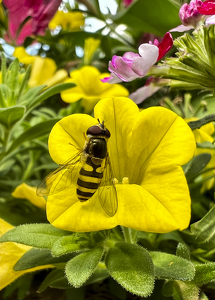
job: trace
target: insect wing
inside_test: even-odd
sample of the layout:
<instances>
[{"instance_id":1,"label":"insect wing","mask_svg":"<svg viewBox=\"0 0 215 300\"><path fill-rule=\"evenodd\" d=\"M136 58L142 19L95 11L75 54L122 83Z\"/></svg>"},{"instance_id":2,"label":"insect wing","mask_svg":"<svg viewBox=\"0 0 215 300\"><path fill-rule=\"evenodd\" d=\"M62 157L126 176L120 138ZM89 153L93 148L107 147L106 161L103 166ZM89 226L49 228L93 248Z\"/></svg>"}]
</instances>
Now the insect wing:
<instances>
[{"instance_id":1,"label":"insect wing","mask_svg":"<svg viewBox=\"0 0 215 300\"><path fill-rule=\"evenodd\" d=\"M83 160L82 157L84 150L81 150L74 156L62 164L60 165L61 166L46 176L45 178L40 184L37 188L37 195L40 196L46 196L55 194L69 187L72 183L76 183L79 173L80 170L84 162L84 158Z\"/></svg>"},{"instance_id":2,"label":"insect wing","mask_svg":"<svg viewBox=\"0 0 215 300\"><path fill-rule=\"evenodd\" d=\"M105 212L111 217L112 217L116 214L118 207L118 201L116 188L114 180L114 178L110 162L109 155L107 154L104 167L103 178L101 182L100 186L98 189L98 197L101 205Z\"/></svg>"}]
</instances>

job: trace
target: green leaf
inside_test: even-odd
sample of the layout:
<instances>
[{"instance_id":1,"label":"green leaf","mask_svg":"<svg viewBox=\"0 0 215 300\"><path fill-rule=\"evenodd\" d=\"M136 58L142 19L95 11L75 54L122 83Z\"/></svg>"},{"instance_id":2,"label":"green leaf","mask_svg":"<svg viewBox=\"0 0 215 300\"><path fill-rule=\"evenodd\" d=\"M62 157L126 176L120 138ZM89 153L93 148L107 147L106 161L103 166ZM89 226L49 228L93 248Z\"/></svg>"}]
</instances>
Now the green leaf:
<instances>
[{"instance_id":1,"label":"green leaf","mask_svg":"<svg viewBox=\"0 0 215 300\"><path fill-rule=\"evenodd\" d=\"M28 107L31 103L41 91L43 89L47 86L45 85L40 85L42 86L37 86L30 89L20 98L19 103L19 104L28 105Z\"/></svg>"},{"instance_id":2,"label":"green leaf","mask_svg":"<svg viewBox=\"0 0 215 300\"><path fill-rule=\"evenodd\" d=\"M189 248L186 244L182 243L179 243L177 247L176 254L179 257L183 258L187 260L190 260L190 252Z\"/></svg>"},{"instance_id":3,"label":"green leaf","mask_svg":"<svg viewBox=\"0 0 215 300\"><path fill-rule=\"evenodd\" d=\"M6 71L7 73L6 64L6 59L4 54L2 51L1 55L1 59L2 61L1 65L2 79L2 83L5 84L6 84Z\"/></svg>"},{"instance_id":4,"label":"green leaf","mask_svg":"<svg viewBox=\"0 0 215 300\"><path fill-rule=\"evenodd\" d=\"M205 249L214 249L215 245L215 221L214 223L215 217L215 206L213 206L209 212L199 221L195 223L193 223L190 227L190 232L189 230L185 230L181 233L187 241L199 246L200 248Z\"/></svg>"},{"instance_id":5,"label":"green leaf","mask_svg":"<svg viewBox=\"0 0 215 300\"><path fill-rule=\"evenodd\" d=\"M31 70L31 65L29 65L23 77L20 85L19 92L17 96L17 102L19 102L19 98L20 98L27 85Z\"/></svg>"},{"instance_id":6,"label":"green leaf","mask_svg":"<svg viewBox=\"0 0 215 300\"><path fill-rule=\"evenodd\" d=\"M82 286L93 273L102 257L103 253L103 248L101 247L97 247L87 252L83 253L80 254L68 262L65 269L67 278L70 283L76 288Z\"/></svg>"},{"instance_id":7,"label":"green leaf","mask_svg":"<svg viewBox=\"0 0 215 300\"><path fill-rule=\"evenodd\" d=\"M199 289L193 282L189 282L175 281L174 284L174 292L173 296L174 300L199 300Z\"/></svg>"},{"instance_id":8,"label":"green leaf","mask_svg":"<svg viewBox=\"0 0 215 300\"><path fill-rule=\"evenodd\" d=\"M88 285L93 283L102 281L107 278L111 276L109 274L106 269L105 267L105 269L97 267L96 269L90 278L86 281L84 285Z\"/></svg>"},{"instance_id":9,"label":"green leaf","mask_svg":"<svg viewBox=\"0 0 215 300\"><path fill-rule=\"evenodd\" d=\"M10 128L17 122L22 118L25 112L25 106L19 106L18 105L14 106L5 108L0 108L0 124L4 125L5 127L9 129Z\"/></svg>"},{"instance_id":10,"label":"green leaf","mask_svg":"<svg viewBox=\"0 0 215 300\"><path fill-rule=\"evenodd\" d=\"M17 262L14 266L14 271L18 271L25 270L39 266L46 265L54 265L58 264L65 263L73 257L77 255L76 254L72 254L63 256L64 257L56 258L52 257L50 250L46 249L41 249L33 248L26 252Z\"/></svg>"},{"instance_id":11,"label":"green leaf","mask_svg":"<svg viewBox=\"0 0 215 300\"><path fill-rule=\"evenodd\" d=\"M38 292L42 292L53 283L58 280L62 278L65 278L67 282L68 283L67 279L66 279L64 270L56 269L54 270L53 270L47 275L45 279L40 286L38 290Z\"/></svg>"},{"instance_id":12,"label":"green leaf","mask_svg":"<svg viewBox=\"0 0 215 300\"><path fill-rule=\"evenodd\" d=\"M187 182L188 181L189 181L197 176L200 171L208 164L211 158L211 154L207 153L203 153L198 155L193 158L186 173Z\"/></svg>"},{"instance_id":13,"label":"green leaf","mask_svg":"<svg viewBox=\"0 0 215 300\"><path fill-rule=\"evenodd\" d=\"M200 119L195 121L190 121L188 124L192 130L198 129L202 127L202 126L214 121L215 121L215 114L210 114L212 115L208 115L203 118Z\"/></svg>"},{"instance_id":14,"label":"green leaf","mask_svg":"<svg viewBox=\"0 0 215 300\"><path fill-rule=\"evenodd\" d=\"M11 91L7 85L5 84L0 84L0 106L3 107L7 107L9 106L10 108L10 104L9 104L11 96Z\"/></svg>"},{"instance_id":15,"label":"green leaf","mask_svg":"<svg viewBox=\"0 0 215 300\"><path fill-rule=\"evenodd\" d=\"M197 147L199 148L208 149L215 149L215 144L210 142L205 142L201 143L197 143Z\"/></svg>"},{"instance_id":16,"label":"green leaf","mask_svg":"<svg viewBox=\"0 0 215 300\"><path fill-rule=\"evenodd\" d=\"M74 87L75 85L76 87L75 83L63 83L61 84L60 84L53 86L49 88L44 91L32 101L31 102L27 107L27 109L28 111L39 104L40 103L46 99L54 95L63 91Z\"/></svg>"},{"instance_id":17,"label":"green leaf","mask_svg":"<svg viewBox=\"0 0 215 300\"><path fill-rule=\"evenodd\" d=\"M28 224L26 225L21 225L10 230L1 236L3 237L0 238L0 242L6 242L10 241L31 246L37 248L46 248L51 249L53 245L59 238L60 237L71 234L67 232L56 228L49 224Z\"/></svg>"},{"instance_id":18,"label":"green leaf","mask_svg":"<svg viewBox=\"0 0 215 300\"><path fill-rule=\"evenodd\" d=\"M151 255L154 264L155 270L155 276L160 279L179 280L192 280L194 277L195 273L195 269L193 265L190 261L184 259L171 254L160 252L150 252L150 257Z\"/></svg>"},{"instance_id":19,"label":"green leaf","mask_svg":"<svg viewBox=\"0 0 215 300\"><path fill-rule=\"evenodd\" d=\"M201 286L215 280L215 263L211 263L213 262L209 263L198 265L195 266L196 270L196 272L194 280L197 285Z\"/></svg>"},{"instance_id":20,"label":"green leaf","mask_svg":"<svg viewBox=\"0 0 215 300\"><path fill-rule=\"evenodd\" d=\"M178 14L180 9L174 5L171 1L165 0L165 2L158 0L144 1L140 0L134 2L125 10L113 17L114 22L120 24L124 24L134 29L141 30L141 32L147 32L155 34L161 36L171 29L181 24ZM164 20L164 15L165 17L165 23Z\"/></svg>"},{"instance_id":21,"label":"green leaf","mask_svg":"<svg viewBox=\"0 0 215 300\"><path fill-rule=\"evenodd\" d=\"M52 248L52 255L55 257L57 257L65 254L68 253L79 251L84 250L82 249L87 249L87 245L83 245L79 243L78 242L75 238L74 235L69 235L71 236L65 236L55 242Z\"/></svg>"},{"instance_id":22,"label":"green leaf","mask_svg":"<svg viewBox=\"0 0 215 300\"><path fill-rule=\"evenodd\" d=\"M145 297L151 294L154 286L154 275L153 264L150 256L147 251L143 248L139 246L123 242L119 242L114 245L114 248L110 248L107 254L105 262L108 271L113 278L128 291L137 295L143 296Z\"/></svg>"},{"instance_id":23,"label":"green leaf","mask_svg":"<svg viewBox=\"0 0 215 300\"><path fill-rule=\"evenodd\" d=\"M35 125L28 129L17 138L12 144L8 151L8 153L12 151L22 144L27 141L31 141L34 139L36 139L48 134L49 134L52 128L60 119L56 118L57 119L53 119L46 121L40 123Z\"/></svg>"},{"instance_id":24,"label":"green leaf","mask_svg":"<svg viewBox=\"0 0 215 300\"><path fill-rule=\"evenodd\" d=\"M12 93L14 98L10 99L10 105L14 105L16 102L16 98L18 94L19 90L19 76L22 74L19 74L19 62L17 58L10 64L10 65L7 71L6 82L7 85L10 90L14 92Z\"/></svg>"}]
</instances>

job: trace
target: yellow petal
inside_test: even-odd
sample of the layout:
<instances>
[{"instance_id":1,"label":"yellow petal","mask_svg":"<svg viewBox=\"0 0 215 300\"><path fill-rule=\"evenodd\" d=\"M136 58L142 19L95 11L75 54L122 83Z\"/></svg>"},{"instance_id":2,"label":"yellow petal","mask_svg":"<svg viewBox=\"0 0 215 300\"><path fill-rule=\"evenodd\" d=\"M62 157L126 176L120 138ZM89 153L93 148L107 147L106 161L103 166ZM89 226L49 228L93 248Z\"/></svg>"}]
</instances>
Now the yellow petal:
<instances>
[{"instance_id":1,"label":"yellow petal","mask_svg":"<svg viewBox=\"0 0 215 300\"><path fill-rule=\"evenodd\" d=\"M13 228L13 226L2 219L0 219L0 236L5 233L9 230Z\"/></svg>"},{"instance_id":2,"label":"yellow petal","mask_svg":"<svg viewBox=\"0 0 215 300\"><path fill-rule=\"evenodd\" d=\"M32 55L27 54L27 52L26 52L24 47L16 47L14 51L13 56L17 57L18 58L20 63L27 64L33 64L35 60L35 56L30 56Z\"/></svg>"},{"instance_id":3,"label":"yellow petal","mask_svg":"<svg viewBox=\"0 0 215 300\"><path fill-rule=\"evenodd\" d=\"M64 101L69 103L77 101L82 98L89 102L92 106L101 99L106 97L127 96L129 91L122 86L118 84L113 84L103 83L99 80L110 75L107 73L100 73L98 69L92 66L85 66L80 69L70 72L71 79L67 80L67 82L74 82L76 85L76 87L62 92L61 96ZM89 110L89 107L86 109Z\"/></svg>"},{"instance_id":4,"label":"yellow petal","mask_svg":"<svg viewBox=\"0 0 215 300\"><path fill-rule=\"evenodd\" d=\"M61 69L57 71L52 77L47 79L47 80L42 83L46 85L49 87L60 83L65 82L66 78L67 80L68 75L66 70L62 69Z\"/></svg>"},{"instance_id":5,"label":"yellow petal","mask_svg":"<svg viewBox=\"0 0 215 300\"><path fill-rule=\"evenodd\" d=\"M77 154L80 149L83 149L85 143L85 139L84 135L89 127L99 123L98 121L88 115L79 114L75 114L64 118L60 121L56 123L51 132L49 138L49 151L52 158L57 164L62 164L66 161L72 157Z\"/></svg>"},{"instance_id":6,"label":"yellow petal","mask_svg":"<svg viewBox=\"0 0 215 300\"><path fill-rule=\"evenodd\" d=\"M12 194L14 198L23 198L28 200L34 205L40 208L45 209L46 207L46 202L44 198L42 197L37 196L36 191L36 187L32 187L24 183L23 183L17 187Z\"/></svg>"},{"instance_id":7,"label":"yellow petal","mask_svg":"<svg viewBox=\"0 0 215 300\"><path fill-rule=\"evenodd\" d=\"M80 29L80 27L84 25L84 18L82 13L78 12L70 12L66 13L58 10L49 24L49 28L53 30L54 29L58 26L60 26L65 30L76 30Z\"/></svg>"},{"instance_id":8,"label":"yellow petal","mask_svg":"<svg viewBox=\"0 0 215 300\"><path fill-rule=\"evenodd\" d=\"M0 243L0 279L1 277L0 284L0 290L7 286L9 284L22 275L26 273L48 268L52 268L55 266L49 265L39 266L37 267L21 271L14 271L13 268L16 263L26 252L32 248L32 247L15 243L11 242ZM13 228L13 226L1 219L0 220L0 236L9 230Z\"/></svg>"},{"instance_id":9,"label":"yellow petal","mask_svg":"<svg viewBox=\"0 0 215 300\"><path fill-rule=\"evenodd\" d=\"M33 87L35 86L44 84L45 81L51 78L54 74L57 68L56 64L55 64L54 60L53 60L49 58L42 58L38 56L36 56L35 59L32 69L30 77L28 83L29 87Z\"/></svg>"},{"instance_id":10,"label":"yellow petal","mask_svg":"<svg viewBox=\"0 0 215 300\"><path fill-rule=\"evenodd\" d=\"M24 274L38 270L49 268L53 268L55 266L50 265L40 266L33 268L25 270L19 271L14 271L13 268L14 266L17 262L27 251L31 249L31 247L14 243L10 242L0 243L0 279L1 277L0 284L0 290L2 289L19 277Z\"/></svg>"}]
</instances>

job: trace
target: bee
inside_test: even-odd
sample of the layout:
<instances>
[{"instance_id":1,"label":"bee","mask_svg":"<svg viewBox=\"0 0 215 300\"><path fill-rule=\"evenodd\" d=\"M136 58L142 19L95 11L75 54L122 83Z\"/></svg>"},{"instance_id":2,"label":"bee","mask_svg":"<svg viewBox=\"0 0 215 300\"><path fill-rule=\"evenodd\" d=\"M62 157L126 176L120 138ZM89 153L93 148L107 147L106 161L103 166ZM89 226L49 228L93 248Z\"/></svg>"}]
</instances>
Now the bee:
<instances>
[{"instance_id":1,"label":"bee","mask_svg":"<svg viewBox=\"0 0 215 300\"><path fill-rule=\"evenodd\" d=\"M78 153L62 164L55 170L49 174L37 188L37 195L42 196L46 196L56 194L74 184L76 184L77 201L86 202L97 192L100 203L107 215L111 217L115 215L117 211L118 205L117 195L114 178L110 162L110 160L107 148L107 142L111 135L109 130L104 126L104 121L101 123L98 118L99 124L89 127L86 133L87 136L84 147Z\"/></svg>"}]
</instances>

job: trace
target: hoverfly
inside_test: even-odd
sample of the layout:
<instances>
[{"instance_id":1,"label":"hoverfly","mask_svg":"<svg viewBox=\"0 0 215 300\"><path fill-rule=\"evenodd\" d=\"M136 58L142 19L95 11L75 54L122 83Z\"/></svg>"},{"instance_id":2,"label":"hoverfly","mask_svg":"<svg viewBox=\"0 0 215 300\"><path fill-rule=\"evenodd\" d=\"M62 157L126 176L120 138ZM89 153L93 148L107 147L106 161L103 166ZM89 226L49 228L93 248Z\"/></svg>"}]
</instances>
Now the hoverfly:
<instances>
[{"instance_id":1,"label":"hoverfly","mask_svg":"<svg viewBox=\"0 0 215 300\"><path fill-rule=\"evenodd\" d=\"M60 165L61 166L49 174L37 188L37 195L42 196L53 195L67 188L73 184L77 185L76 191L77 197L77 201L84 202L88 200L97 192L100 203L105 212L111 217L116 214L118 206L117 194L113 174L111 167L109 155L107 149L107 142L111 135L109 130L104 125L104 120L101 124L98 118L99 124L89 127L86 133L87 137L84 147L74 156L67 161ZM107 190L103 193L105 188Z\"/></svg>"}]
</instances>

